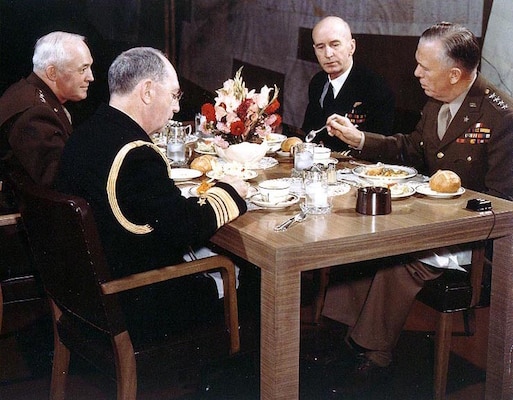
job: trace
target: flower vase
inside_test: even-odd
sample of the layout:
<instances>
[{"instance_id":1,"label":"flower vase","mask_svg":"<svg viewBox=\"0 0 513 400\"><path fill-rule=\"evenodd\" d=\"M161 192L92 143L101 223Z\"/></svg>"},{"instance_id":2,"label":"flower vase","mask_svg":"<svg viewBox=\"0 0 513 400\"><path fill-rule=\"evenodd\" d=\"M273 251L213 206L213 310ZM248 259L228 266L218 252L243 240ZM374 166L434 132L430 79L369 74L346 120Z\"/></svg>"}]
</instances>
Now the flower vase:
<instances>
[{"instance_id":1,"label":"flower vase","mask_svg":"<svg viewBox=\"0 0 513 400\"><path fill-rule=\"evenodd\" d=\"M266 141L263 141L261 144L246 142L231 145L224 149L216 145L215 149L218 156L227 162L235 162L243 165L249 168L256 168L255 166L266 155L268 148Z\"/></svg>"}]
</instances>

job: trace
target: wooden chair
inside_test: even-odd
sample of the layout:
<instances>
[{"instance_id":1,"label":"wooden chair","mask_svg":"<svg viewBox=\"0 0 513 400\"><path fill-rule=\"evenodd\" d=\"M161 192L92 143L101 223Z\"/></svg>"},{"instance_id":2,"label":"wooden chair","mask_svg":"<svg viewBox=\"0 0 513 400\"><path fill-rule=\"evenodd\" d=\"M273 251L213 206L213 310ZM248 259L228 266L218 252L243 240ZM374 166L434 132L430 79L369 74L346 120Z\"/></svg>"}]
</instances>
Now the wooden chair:
<instances>
[{"instance_id":1,"label":"wooden chair","mask_svg":"<svg viewBox=\"0 0 513 400\"><path fill-rule=\"evenodd\" d=\"M471 337L475 332L475 308L488 306L490 299L490 272L491 262L485 257L486 245L482 242L477 242L473 245L471 266L468 273L456 271L447 271L438 278L427 282L417 296L417 299L440 313L435 332L434 375L433 391L435 400L441 400L445 399L446 386L451 343L451 337L457 333L453 332L453 313L461 312L463 317L465 330L463 334ZM315 325L319 323L329 280L330 268L324 268L319 271L319 291L314 300L313 311L313 321Z\"/></svg>"},{"instance_id":2,"label":"wooden chair","mask_svg":"<svg viewBox=\"0 0 513 400\"><path fill-rule=\"evenodd\" d=\"M141 363L147 360L155 373L155 359L165 357L165 372L173 367L184 368L192 363L205 363L209 361L217 361L239 351L240 347L234 263L228 258L220 255L152 270L113 280L110 275L91 209L84 199L74 196L65 195L26 183L20 174L13 173L11 179L15 182L22 216L37 265L51 306L54 328L54 354L50 399L64 399L66 382L71 352L76 353L102 370L110 373L117 380L117 399L136 399L137 387L137 372ZM213 270L220 270L224 284L224 304L225 320L216 326L195 327L193 331L157 335L148 340L144 333L135 335L128 331L119 297L121 293L176 278ZM154 313L159 310L147 310Z\"/></svg>"},{"instance_id":3,"label":"wooden chair","mask_svg":"<svg viewBox=\"0 0 513 400\"><path fill-rule=\"evenodd\" d=\"M441 277L427 282L417 296L418 300L440 313L436 328L435 336L434 382L433 387L435 400L442 400L446 398L446 390L448 369L452 336L459 333L453 332L453 313L461 312L464 322L464 336L472 336L475 332L475 308L489 306L491 281L491 263L485 255L487 248L483 242L474 243L469 274L456 271L446 271Z\"/></svg>"},{"instance_id":4,"label":"wooden chair","mask_svg":"<svg viewBox=\"0 0 513 400\"><path fill-rule=\"evenodd\" d=\"M0 241L1 245L0 250L0 335L6 335L20 330L48 316L49 312L48 304L37 272L34 268L26 235L18 211L11 188L7 182L0 178Z\"/></svg>"}]
</instances>

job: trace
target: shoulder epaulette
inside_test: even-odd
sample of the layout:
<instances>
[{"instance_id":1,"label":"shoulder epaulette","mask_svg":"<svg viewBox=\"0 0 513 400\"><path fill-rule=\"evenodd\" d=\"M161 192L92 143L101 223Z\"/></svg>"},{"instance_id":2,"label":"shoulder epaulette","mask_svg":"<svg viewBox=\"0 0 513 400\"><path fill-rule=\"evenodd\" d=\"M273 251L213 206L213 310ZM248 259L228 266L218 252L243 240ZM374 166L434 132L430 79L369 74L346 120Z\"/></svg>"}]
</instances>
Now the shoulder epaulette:
<instances>
[{"instance_id":1,"label":"shoulder epaulette","mask_svg":"<svg viewBox=\"0 0 513 400\"><path fill-rule=\"evenodd\" d=\"M486 95L490 102L500 109L505 110L509 108L509 106L500 96L500 95L493 91L488 88L485 91L485 95Z\"/></svg>"}]
</instances>

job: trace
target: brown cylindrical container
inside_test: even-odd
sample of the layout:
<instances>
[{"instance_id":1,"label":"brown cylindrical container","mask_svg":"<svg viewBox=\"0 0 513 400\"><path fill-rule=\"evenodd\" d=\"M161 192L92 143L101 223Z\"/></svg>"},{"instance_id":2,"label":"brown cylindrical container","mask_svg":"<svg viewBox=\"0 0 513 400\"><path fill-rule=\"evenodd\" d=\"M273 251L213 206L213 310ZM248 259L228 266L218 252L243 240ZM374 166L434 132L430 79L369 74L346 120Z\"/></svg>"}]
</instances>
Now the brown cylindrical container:
<instances>
[{"instance_id":1,"label":"brown cylindrical container","mask_svg":"<svg viewBox=\"0 0 513 400\"><path fill-rule=\"evenodd\" d=\"M361 214L370 215L382 215L391 213L391 193L389 189L384 187L372 187L362 187L358 189L356 207L356 211Z\"/></svg>"}]
</instances>

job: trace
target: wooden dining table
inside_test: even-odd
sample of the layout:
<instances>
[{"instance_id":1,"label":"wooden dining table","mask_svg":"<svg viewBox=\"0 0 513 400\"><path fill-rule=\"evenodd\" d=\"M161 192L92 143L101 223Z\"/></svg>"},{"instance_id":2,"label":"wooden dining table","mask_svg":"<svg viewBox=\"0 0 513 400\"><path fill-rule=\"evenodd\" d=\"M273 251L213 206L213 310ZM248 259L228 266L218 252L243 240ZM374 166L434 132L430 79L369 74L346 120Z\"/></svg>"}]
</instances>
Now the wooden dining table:
<instances>
[{"instance_id":1,"label":"wooden dining table","mask_svg":"<svg viewBox=\"0 0 513 400\"><path fill-rule=\"evenodd\" d=\"M353 186L348 193L333 197L333 209L328 215L309 215L304 222L296 224L284 232L274 232L275 225L299 212L299 203L284 209L258 209L250 211L219 230L212 238L213 243L256 265L261 271L261 377L261 399L299 399L300 302L301 272L337 265L351 264L353 269L356 262L494 238L493 270L488 353L486 377L486 400L513 399L512 355L513 339L513 202L467 190L460 196L452 198L432 198L417 194L392 202L391 214L372 216L355 212L356 190ZM260 175L250 182L255 185L262 180L290 176L292 163L284 158L276 167L258 171ZM493 211L476 212L466 209L467 201L473 197L491 200ZM351 167L347 160L340 159L337 168Z\"/></svg>"}]
</instances>

